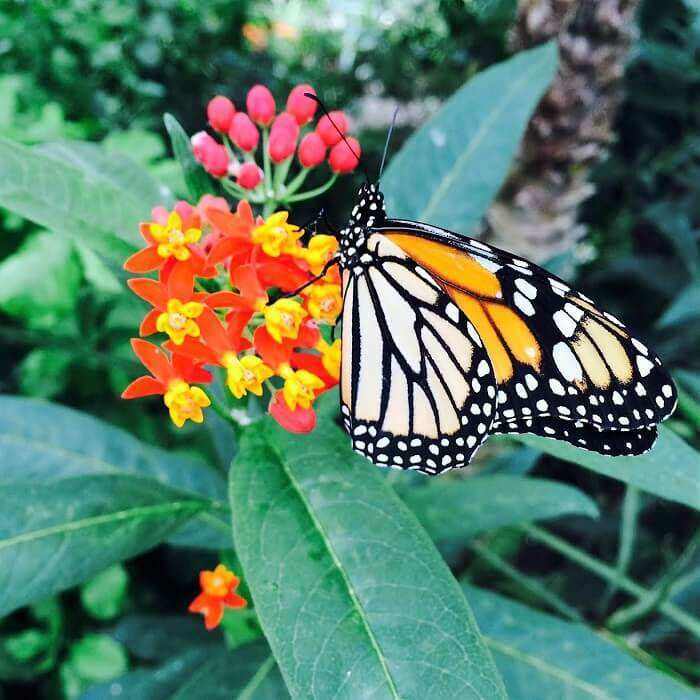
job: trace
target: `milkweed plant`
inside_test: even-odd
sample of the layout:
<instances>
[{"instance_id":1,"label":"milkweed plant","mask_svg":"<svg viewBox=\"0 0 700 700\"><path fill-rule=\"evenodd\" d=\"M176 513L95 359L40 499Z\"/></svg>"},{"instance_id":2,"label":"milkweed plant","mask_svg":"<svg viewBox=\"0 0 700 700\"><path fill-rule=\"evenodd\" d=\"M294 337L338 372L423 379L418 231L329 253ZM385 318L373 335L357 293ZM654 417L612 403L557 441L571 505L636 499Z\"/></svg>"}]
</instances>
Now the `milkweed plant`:
<instances>
[{"instance_id":1,"label":"milkweed plant","mask_svg":"<svg viewBox=\"0 0 700 700\"><path fill-rule=\"evenodd\" d=\"M675 593L674 564L656 587L633 581L627 567L635 543L629 529L642 492L700 510L700 454L666 426L654 451L628 464L529 436L491 446L472 469L428 482L410 474L378 470L353 451L337 420L341 343L336 326L343 304L332 228L301 220L298 205L316 211L339 178L354 178L363 150L349 110L321 108L311 84L275 96L265 85L252 85L242 100L219 95L209 100L200 131L188 135L172 115L164 119L188 195L178 202L132 161L80 142L32 148L0 139L0 203L80 245L95 281L113 275L109 294L136 295L144 315L128 320L133 354L121 395L172 428L185 450L159 449L100 419L47 401L0 396L0 616L28 607L18 620L37 622L33 650L59 644L54 628L56 596L79 585L81 601L108 619L100 588L124 576L120 563L164 543L187 551L192 585L162 574L158 585L179 595L181 616L137 615L86 639L65 666L72 688L87 689L80 653L104 662L119 655L114 671L99 669L85 698L132 697L419 698L688 697L671 660L650 664L637 628L651 616L689 637L700 639L700 621ZM472 234L505 180L530 117L556 73L557 51L549 44L520 54L473 77L390 157L380 183L392 213ZM597 504L577 486L530 476L527 465L544 453L625 483L625 552L614 565L600 560L536 521L575 515L578 528L599 515ZM577 609L574 589L524 574L510 554L526 544L546 549L603 582L596 611ZM0 646L0 678L11 656L20 640ZM144 601L149 610L158 610L159 591L150 590ZM474 560L454 559L455 543ZM127 289L112 271L124 267Z\"/></svg>"}]
</instances>

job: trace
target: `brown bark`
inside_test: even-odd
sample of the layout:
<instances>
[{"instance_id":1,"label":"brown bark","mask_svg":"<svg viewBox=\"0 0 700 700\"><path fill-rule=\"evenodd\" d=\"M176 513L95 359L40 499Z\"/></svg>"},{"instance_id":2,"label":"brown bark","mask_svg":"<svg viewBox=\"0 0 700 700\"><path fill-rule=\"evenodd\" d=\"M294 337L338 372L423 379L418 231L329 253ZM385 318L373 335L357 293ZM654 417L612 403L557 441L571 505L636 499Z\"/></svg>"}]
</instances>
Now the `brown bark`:
<instances>
[{"instance_id":1,"label":"brown bark","mask_svg":"<svg viewBox=\"0 0 700 700\"><path fill-rule=\"evenodd\" d=\"M578 220L579 207L594 191L589 176L592 167L603 159L612 140L615 115L622 99L622 80L630 46L636 35L635 13L640 0L520 0L516 24L510 39L515 50L533 47L556 36L560 55L560 66L552 86L539 105L528 127L517 162L500 195L487 214L484 238L495 244L518 252L536 260L544 260L575 245L586 232Z\"/></svg>"}]
</instances>

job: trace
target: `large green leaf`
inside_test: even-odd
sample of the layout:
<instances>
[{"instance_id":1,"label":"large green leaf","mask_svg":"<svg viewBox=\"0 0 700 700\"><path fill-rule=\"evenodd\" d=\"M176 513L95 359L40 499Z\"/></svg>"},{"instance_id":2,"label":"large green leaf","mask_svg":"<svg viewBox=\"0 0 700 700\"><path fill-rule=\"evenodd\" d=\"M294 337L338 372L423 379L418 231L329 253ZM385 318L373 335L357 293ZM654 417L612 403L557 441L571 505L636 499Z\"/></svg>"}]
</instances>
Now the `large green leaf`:
<instances>
[{"instance_id":1,"label":"large green leaf","mask_svg":"<svg viewBox=\"0 0 700 700\"><path fill-rule=\"evenodd\" d=\"M469 234L476 226L505 179L532 111L553 78L557 65L557 52L554 43L522 52L509 60L483 71L465 85L410 139L393 159L382 179L382 188L386 197L389 216L420 220Z\"/></svg>"},{"instance_id":2,"label":"large green leaf","mask_svg":"<svg viewBox=\"0 0 700 700\"><path fill-rule=\"evenodd\" d=\"M354 697L395 698L505 698L503 687L459 587L423 529L373 467L352 452L345 434L325 416L312 436L292 436L267 418L246 430L229 476L236 548L262 626L292 695L301 698Z\"/></svg>"},{"instance_id":3,"label":"large green leaf","mask_svg":"<svg viewBox=\"0 0 700 700\"><path fill-rule=\"evenodd\" d=\"M19 397L0 395L0 453L4 457L0 463L0 485L40 481L45 483L70 477L111 474L145 477L180 491L206 498L209 508L190 523L186 523L182 531L172 537L176 544L220 548L231 545L226 485L222 476L197 459L176 455L143 443L128 433L84 413L51 403Z\"/></svg>"},{"instance_id":4,"label":"large green leaf","mask_svg":"<svg viewBox=\"0 0 700 700\"><path fill-rule=\"evenodd\" d=\"M662 316L658 319L657 324L660 328L665 328L695 321L700 315L700 282L695 281L683 289L665 311Z\"/></svg>"},{"instance_id":5,"label":"large green leaf","mask_svg":"<svg viewBox=\"0 0 700 700\"><path fill-rule=\"evenodd\" d=\"M130 476L102 475L68 478L48 483L0 485L0 616L30 602L54 594L90 578L111 564L138 554L161 542L169 533L206 506L206 502L166 487L156 481Z\"/></svg>"},{"instance_id":6,"label":"large green leaf","mask_svg":"<svg viewBox=\"0 0 700 700\"><path fill-rule=\"evenodd\" d=\"M94 686L81 696L81 700L112 700L116 696L132 700L172 700L179 698L190 700L242 699L249 700L282 700L289 696L266 643L255 643L232 652L220 647L196 647L172 659L156 669L146 669L134 671L110 682Z\"/></svg>"},{"instance_id":7,"label":"large green leaf","mask_svg":"<svg viewBox=\"0 0 700 700\"><path fill-rule=\"evenodd\" d=\"M614 645L584 626L565 622L492 593L464 584L464 590L471 603L487 644L493 653L511 700L560 700L564 697L568 700L625 700L632 698L643 700L698 698L695 693L669 677L641 665Z\"/></svg>"},{"instance_id":8,"label":"large green leaf","mask_svg":"<svg viewBox=\"0 0 700 700\"><path fill-rule=\"evenodd\" d=\"M0 138L0 205L40 225L73 237L81 243L112 260L123 260L140 242L138 224L140 220L148 218L151 207L159 202L151 201L152 191L140 193L133 187L125 188L122 173L118 179L113 171L104 172L71 159L60 158L56 149L50 154Z\"/></svg>"},{"instance_id":9,"label":"large green leaf","mask_svg":"<svg viewBox=\"0 0 700 700\"><path fill-rule=\"evenodd\" d=\"M573 514L597 517L598 509L592 500L576 488L549 480L505 475L493 475L471 478L434 480L424 486L402 490L399 493L434 540L469 539L483 532L519 523L552 518Z\"/></svg>"},{"instance_id":10,"label":"large green leaf","mask_svg":"<svg viewBox=\"0 0 700 700\"><path fill-rule=\"evenodd\" d=\"M577 448L566 443L532 435L518 436L519 440L546 453L632 485L651 494L700 510L700 454L669 429L660 425L658 441L651 451L643 455L630 457L611 457Z\"/></svg>"}]
</instances>

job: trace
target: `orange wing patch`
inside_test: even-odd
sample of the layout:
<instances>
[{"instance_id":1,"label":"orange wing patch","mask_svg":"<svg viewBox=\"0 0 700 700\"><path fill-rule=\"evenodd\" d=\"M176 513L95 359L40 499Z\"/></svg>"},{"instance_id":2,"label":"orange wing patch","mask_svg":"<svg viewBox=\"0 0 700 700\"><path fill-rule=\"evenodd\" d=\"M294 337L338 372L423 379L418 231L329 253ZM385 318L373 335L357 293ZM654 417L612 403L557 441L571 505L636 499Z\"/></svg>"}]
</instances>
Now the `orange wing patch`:
<instances>
[{"instance_id":1,"label":"orange wing patch","mask_svg":"<svg viewBox=\"0 0 700 700\"><path fill-rule=\"evenodd\" d=\"M415 261L434 275L445 291L475 326L485 345L492 363L497 382L501 384L508 381L514 373L512 358L538 371L541 363L541 351L538 343L526 324L517 313L498 301L502 298L501 284L495 274L485 268L473 257L465 252L438 242L400 233L384 234Z\"/></svg>"},{"instance_id":2,"label":"orange wing patch","mask_svg":"<svg viewBox=\"0 0 700 700\"><path fill-rule=\"evenodd\" d=\"M409 235L396 233L397 234L384 234L414 260L444 282L454 285L477 296L497 299L502 297L500 282L494 274L483 267L472 257L464 252L437 242Z\"/></svg>"}]
</instances>

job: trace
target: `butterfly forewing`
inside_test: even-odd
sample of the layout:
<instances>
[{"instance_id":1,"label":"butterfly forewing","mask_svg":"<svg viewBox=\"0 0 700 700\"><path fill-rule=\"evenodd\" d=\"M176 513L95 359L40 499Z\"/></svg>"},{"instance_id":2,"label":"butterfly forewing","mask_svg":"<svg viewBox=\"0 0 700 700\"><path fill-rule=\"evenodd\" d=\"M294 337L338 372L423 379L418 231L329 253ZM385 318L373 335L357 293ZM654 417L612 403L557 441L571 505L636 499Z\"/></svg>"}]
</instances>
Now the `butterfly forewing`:
<instances>
[{"instance_id":1,"label":"butterfly forewing","mask_svg":"<svg viewBox=\"0 0 700 700\"><path fill-rule=\"evenodd\" d=\"M473 324L484 344L497 381L497 413L492 428L493 432L532 432L569 441L579 446L611 454L639 454L653 445L656 424L672 413L676 400L675 388L658 358L614 317L597 309L590 299L570 289L567 284L533 264L485 244L438 228L406 221L387 221L379 231L414 261L430 273L447 296Z\"/></svg>"},{"instance_id":2,"label":"butterfly forewing","mask_svg":"<svg viewBox=\"0 0 700 700\"><path fill-rule=\"evenodd\" d=\"M341 381L342 408L345 424L356 450L380 465L419 470L433 474L466 464L491 430L496 414L497 391L495 378L486 349L474 326L433 277L402 251L400 247L381 234L373 234L367 241L367 253L343 273L344 296Z\"/></svg>"}]
</instances>

